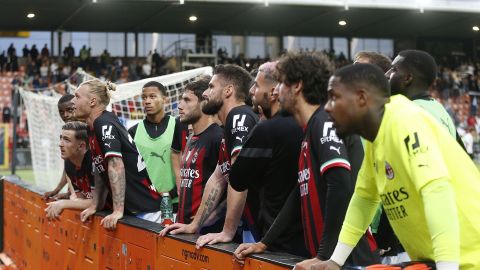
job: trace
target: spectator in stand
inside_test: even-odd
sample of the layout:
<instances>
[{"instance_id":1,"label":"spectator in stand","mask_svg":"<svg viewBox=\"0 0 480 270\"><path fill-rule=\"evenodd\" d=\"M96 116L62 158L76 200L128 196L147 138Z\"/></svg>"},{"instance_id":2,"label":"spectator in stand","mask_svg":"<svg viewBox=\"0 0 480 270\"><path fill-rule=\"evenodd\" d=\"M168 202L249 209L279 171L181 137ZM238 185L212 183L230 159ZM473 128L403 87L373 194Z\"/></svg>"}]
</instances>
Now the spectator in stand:
<instances>
[{"instance_id":1,"label":"spectator in stand","mask_svg":"<svg viewBox=\"0 0 480 270\"><path fill-rule=\"evenodd\" d=\"M9 123L11 119L11 111L10 104L6 103L4 103L3 108L3 123Z\"/></svg>"},{"instance_id":2,"label":"spectator in stand","mask_svg":"<svg viewBox=\"0 0 480 270\"><path fill-rule=\"evenodd\" d=\"M153 54L152 57L152 61L157 71L157 75L159 70L161 67L161 60L160 56L157 51L157 49L155 49Z\"/></svg>"},{"instance_id":3,"label":"spectator in stand","mask_svg":"<svg viewBox=\"0 0 480 270\"><path fill-rule=\"evenodd\" d=\"M84 68L85 69L89 56L89 53L86 47L86 45L83 45L79 52L80 63L80 67Z\"/></svg>"},{"instance_id":4,"label":"spectator in stand","mask_svg":"<svg viewBox=\"0 0 480 270\"><path fill-rule=\"evenodd\" d=\"M45 58L47 58L51 55L50 54L47 44L44 44L44 46L41 51L41 56Z\"/></svg>"},{"instance_id":5,"label":"spectator in stand","mask_svg":"<svg viewBox=\"0 0 480 270\"><path fill-rule=\"evenodd\" d=\"M13 43L11 43L7 50L7 55L10 57L15 54L16 54L16 50Z\"/></svg>"},{"instance_id":6,"label":"spectator in stand","mask_svg":"<svg viewBox=\"0 0 480 270\"><path fill-rule=\"evenodd\" d=\"M5 55L5 51L2 51L1 55L0 53L0 71L2 74L5 70L5 65L7 61L7 59Z\"/></svg>"},{"instance_id":7,"label":"spectator in stand","mask_svg":"<svg viewBox=\"0 0 480 270\"><path fill-rule=\"evenodd\" d=\"M39 53L38 49L37 49L35 44L33 44L31 50L30 49L30 54L32 61L36 62L39 55Z\"/></svg>"},{"instance_id":8,"label":"spectator in stand","mask_svg":"<svg viewBox=\"0 0 480 270\"><path fill-rule=\"evenodd\" d=\"M104 50L101 55L100 58L101 67L104 69L108 69L107 68L110 62L110 55L108 51L106 50L108 49L104 49Z\"/></svg>"},{"instance_id":9,"label":"spectator in stand","mask_svg":"<svg viewBox=\"0 0 480 270\"><path fill-rule=\"evenodd\" d=\"M71 43L69 43L67 47L66 46L63 52L64 58L67 64L69 64L73 58L75 54L75 51Z\"/></svg>"},{"instance_id":10,"label":"spectator in stand","mask_svg":"<svg viewBox=\"0 0 480 270\"><path fill-rule=\"evenodd\" d=\"M27 46L27 44L25 44L24 48L22 50L23 56L24 58L28 58L29 54L30 56L30 51Z\"/></svg>"}]
</instances>

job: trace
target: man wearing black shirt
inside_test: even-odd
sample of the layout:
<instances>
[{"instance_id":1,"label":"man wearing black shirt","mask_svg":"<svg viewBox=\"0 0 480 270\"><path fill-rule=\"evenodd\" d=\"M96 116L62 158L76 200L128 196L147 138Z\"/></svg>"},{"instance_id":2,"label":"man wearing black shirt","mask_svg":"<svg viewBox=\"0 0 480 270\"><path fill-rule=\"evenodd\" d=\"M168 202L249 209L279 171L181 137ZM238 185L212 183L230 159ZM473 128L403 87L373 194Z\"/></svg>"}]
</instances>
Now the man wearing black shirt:
<instances>
[{"instance_id":1,"label":"man wearing black shirt","mask_svg":"<svg viewBox=\"0 0 480 270\"><path fill-rule=\"evenodd\" d=\"M327 82L334 68L327 56L311 53L285 54L277 65L280 83L278 87L281 107L293 114L296 120L304 129L305 134L302 142L298 163L298 186L290 195L281 212L268 232L260 242L252 246L250 250L240 253L240 259L248 254L260 252L288 229L291 225L299 221L295 215L301 212L305 243L306 247L313 259L304 261L296 265L295 269L310 269L310 266L321 260L328 259L335 247L348 204L353 192L354 182L352 175L357 173L363 156L363 150L358 136L347 143L349 151L344 143L336 134L332 124L323 108L327 98ZM375 263L372 257L371 250L365 237L352 257L354 263L361 265Z\"/></svg>"},{"instance_id":2,"label":"man wearing black shirt","mask_svg":"<svg viewBox=\"0 0 480 270\"><path fill-rule=\"evenodd\" d=\"M73 192L70 200L60 200L47 203L48 206L45 210L48 218L55 218L59 216L63 209L67 208L84 210L91 204L92 192L94 189L94 181L92 173L92 162L90 153L88 150L87 124L81 122L73 121L65 124L62 128L62 132L60 136L60 144L61 156L65 161L65 172L72 186Z\"/></svg>"},{"instance_id":3,"label":"man wearing black shirt","mask_svg":"<svg viewBox=\"0 0 480 270\"><path fill-rule=\"evenodd\" d=\"M91 80L81 84L76 91L74 100L75 108L75 114L79 117L85 119L89 127L89 143L95 174L95 191L91 205L80 214L82 221L102 208L105 201L105 195L108 195L108 203L113 207L113 213L102 219L100 224L107 229L115 229L117 221L126 213L154 221L160 218L159 212L161 197L150 180L142 157L139 153L131 137L114 114L105 110L110 101L108 91L115 91L115 86L109 83L106 84L98 80Z\"/></svg>"},{"instance_id":4,"label":"man wearing black shirt","mask_svg":"<svg viewBox=\"0 0 480 270\"><path fill-rule=\"evenodd\" d=\"M143 86L142 91L142 103L147 117L141 122L128 130L146 163L148 173L155 187L159 193L169 192L175 206L178 202L178 197L177 192L180 185L180 153L182 145L182 138L187 138L187 130L186 125L179 123L179 120L165 113L164 106L168 101L167 88L160 83L155 81L150 81Z\"/></svg>"},{"instance_id":5,"label":"man wearing black shirt","mask_svg":"<svg viewBox=\"0 0 480 270\"><path fill-rule=\"evenodd\" d=\"M254 219L261 236L265 234L273 223L292 190L296 188L298 167L298 159L303 133L301 128L290 114L281 110L276 89L277 82L274 76L276 62L269 62L260 66L254 84L250 89L254 111L262 111L268 120L259 123L254 129L245 143L230 172L230 184L236 191L257 191L260 195L260 208ZM271 250L283 251L293 254L306 256L308 253L305 248L301 223L294 223L284 234L267 247ZM248 248L251 244L242 244L236 251L236 255ZM298 213L297 220L302 219Z\"/></svg>"},{"instance_id":6,"label":"man wearing black shirt","mask_svg":"<svg viewBox=\"0 0 480 270\"><path fill-rule=\"evenodd\" d=\"M221 142L219 156L216 168L206 184L201 203L193 221L189 224L173 224L166 228L162 234L165 235L169 230L171 234L184 233L195 233L200 229L210 215L221 201L224 190L228 185L227 202L227 210L224 227L221 233L203 235L197 241L197 246L200 247L206 244L212 244L222 242L230 242L234 236L245 205L247 192L238 192L232 189L228 183L231 166L240 151L245 140L259 119L250 107L246 106L245 102L252 79L246 70L236 65L219 65L215 68L213 77L203 95L207 102L203 104L202 110L205 114L212 115L217 114L224 127L225 137Z\"/></svg>"},{"instance_id":7,"label":"man wearing black shirt","mask_svg":"<svg viewBox=\"0 0 480 270\"><path fill-rule=\"evenodd\" d=\"M179 106L180 121L184 124L192 124L193 133L187 144L182 156L180 167L180 175L181 175L179 207L177 217L177 222L187 224L192 222L200 204L207 180L216 168L220 144L223 137L223 129L214 122L212 117L203 113L201 109L201 105L204 100L202 96L204 90L208 88L208 84L211 78L210 75L199 79L186 85L185 90L180 101ZM209 228L210 231L216 228ZM217 231L221 230L221 226Z\"/></svg>"}]
</instances>

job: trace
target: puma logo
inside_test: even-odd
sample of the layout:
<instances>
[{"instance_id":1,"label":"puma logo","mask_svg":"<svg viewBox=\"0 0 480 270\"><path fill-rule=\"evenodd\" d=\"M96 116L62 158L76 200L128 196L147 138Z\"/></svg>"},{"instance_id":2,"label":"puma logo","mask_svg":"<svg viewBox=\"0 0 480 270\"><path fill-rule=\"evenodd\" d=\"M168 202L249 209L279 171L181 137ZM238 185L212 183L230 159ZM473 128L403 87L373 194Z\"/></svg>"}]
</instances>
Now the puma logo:
<instances>
[{"instance_id":1,"label":"puma logo","mask_svg":"<svg viewBox=\"0 0 480 270\"><path fill-rule=\"evenodd\" d=\"M111 147L111 141L110 143L106 144L108 143L104 143L104 145L109 147L110 149Z\"/></svg>"},{"instance_id":2,"label":"puma logo","mask_svg":"<svg viewBox=\"0 0 480 270\"><path fill-rule=\"evenodd\" d=\"M331 147L328 149L336 151L340 156L340 147L337 147L337 148L333 146L329 146Z\"/></svg>"},{"instance_id":3,"label":"puma logo","mask_svg":"<svg viewBox=\"0 0 480 270\"><path fill-rule=\"evenodd\" d=\"M152 151L151 154L152 157L157 157L161 159L164 164L166 163L164 159L164 156L166 152L166 149L165 149L162 154L163 155L160 155Z\"/></svg>"},{"instance_id":4,"label":"puma logo","mask_svg":"<svg viewBox=\"0 0 480 270\"><path fill-rule=\"evenodd\" d=\"M243 143L243 139L245 136L240 137L236 136L236 139L240 141L242 143Z\"/></svg>"}]
</instances>

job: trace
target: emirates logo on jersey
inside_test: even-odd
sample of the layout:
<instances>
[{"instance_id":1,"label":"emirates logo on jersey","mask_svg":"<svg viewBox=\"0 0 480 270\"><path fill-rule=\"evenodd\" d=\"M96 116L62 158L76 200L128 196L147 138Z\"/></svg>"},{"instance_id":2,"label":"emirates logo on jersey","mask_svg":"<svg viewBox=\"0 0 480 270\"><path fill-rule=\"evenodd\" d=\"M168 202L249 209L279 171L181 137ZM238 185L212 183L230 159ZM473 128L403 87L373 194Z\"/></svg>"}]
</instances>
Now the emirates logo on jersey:
<instances>
[{"instance_id":1,"label":"emirates logo on jersey","mask_svg":"<svg viewBox=\"0 0 480 270\"><path fill-rule=\"evenodd\" d=\"M390 164L386 161L385 162L385 171L387 179L392 180L394 177L394 173L393 169Z\"/></svg>"}]
</instances>

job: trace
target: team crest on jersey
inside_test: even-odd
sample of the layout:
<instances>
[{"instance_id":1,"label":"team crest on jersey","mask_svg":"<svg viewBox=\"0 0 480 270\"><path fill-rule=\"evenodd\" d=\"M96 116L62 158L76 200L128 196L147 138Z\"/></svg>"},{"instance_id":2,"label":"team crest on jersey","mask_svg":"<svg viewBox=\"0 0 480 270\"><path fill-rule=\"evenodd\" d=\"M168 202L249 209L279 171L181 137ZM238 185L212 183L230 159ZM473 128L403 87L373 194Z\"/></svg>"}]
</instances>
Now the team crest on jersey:
<instances>
[{"instance_id":1,"label":"team crest on jersey","mask_svg":"<svg viewBox=\"0 0 480 270\"><path fill-rule=\"evenodd\" d=\"M198 151L195 151L195 152L192 159L192 163L195 163L198 157Z\"/></svg>"},{"instance_id":2,"label":"team crest on jersey","mask_svg":"<svg viewBox=\"0 0 480 270\"><path fill-rule=\"evenodd\" d=\"M387 179L392 180L394 177L394 173L393 169L390 164L386 161L385 162L385 171L387 178Z\"/></svg>"}]
</instances>

